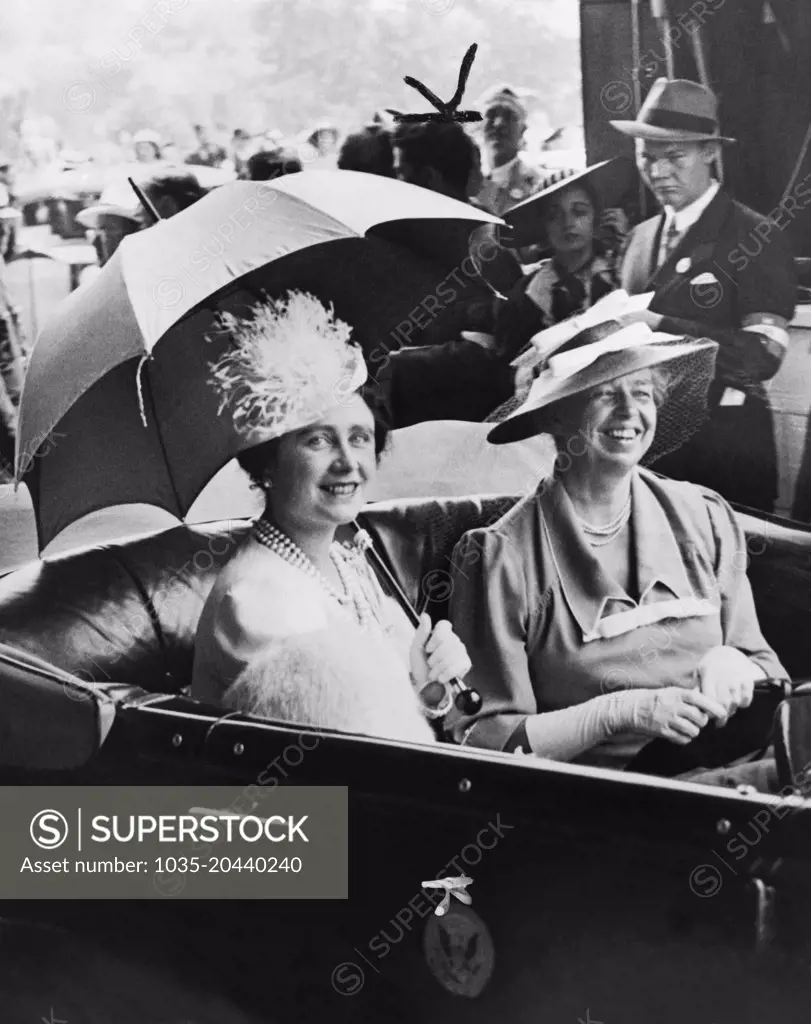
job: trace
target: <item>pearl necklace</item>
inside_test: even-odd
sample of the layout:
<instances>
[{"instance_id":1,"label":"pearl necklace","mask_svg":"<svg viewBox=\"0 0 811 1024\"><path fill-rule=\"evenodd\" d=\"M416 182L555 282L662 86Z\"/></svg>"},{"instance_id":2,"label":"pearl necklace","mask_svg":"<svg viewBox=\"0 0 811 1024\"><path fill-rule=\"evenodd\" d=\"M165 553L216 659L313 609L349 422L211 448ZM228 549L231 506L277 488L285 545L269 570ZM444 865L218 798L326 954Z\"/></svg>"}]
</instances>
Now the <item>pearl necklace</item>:
<instances>
[{"instance_id":1,"label":"pearl necklace","mask_svg":"<svg viewBox=\"0 0 811 1024\"><path fill-rule=\"evenodd\" d=\"M330 546L329 556L341 582L343 593L339 593L331 583L319 570L295 542L275 526L263 519L255 521L253 528L254 538L289 564L298 569L317 582L327 594L342 607L353 612L361 628L367 627L373 618L372 608L366 596L353 576L353 572L348 563L350 557L337 542Z\"/></svg>"},{"instance_id":2,"label":"pearl necklace","mask_svg":"<svg viewBox=\"0 0 811 1024\"><path fill-rule=\"evenodd\" d=\"M608 544L615 540L630 519L632 498L629 492L629 497L617 517L609 523L603 526L595 526L587 522L575 513L578 522L592 547L600 547Z\"/></svg>"}]
</instances>

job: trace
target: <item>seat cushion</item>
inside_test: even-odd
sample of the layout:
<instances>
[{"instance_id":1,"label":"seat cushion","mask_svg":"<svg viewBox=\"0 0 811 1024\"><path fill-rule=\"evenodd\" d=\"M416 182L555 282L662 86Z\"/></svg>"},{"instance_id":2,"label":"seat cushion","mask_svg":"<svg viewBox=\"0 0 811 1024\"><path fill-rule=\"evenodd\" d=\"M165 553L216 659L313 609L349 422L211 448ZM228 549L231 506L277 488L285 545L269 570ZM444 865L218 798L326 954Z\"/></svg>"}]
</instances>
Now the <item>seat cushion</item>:
<instances>
[{"instance_id":1,"label":"seat cushion","mask_svg":"<svg viewBox=\"0 0 811 1024\"><path fill-rule=\"evenodd\" d=\"M178 693L191 683L194 639L201 611L221 567L230 559L250 529L249 521L233 520L199 526L177 526L148 537L73 553L25 567L0 580L0 641L44 660L86 681L127 684L153 692ZM427 609L434 620L447 617L451 588L452 549L465 531L496 522L519 498L514 495L388 501L369 506L358 518L414 607ZM811 600L811 529L738 513L748 538L751 578L763 631L793 676L811 678L811 645L807 642Z\"/></svg>"},{"instance_id":2,"label":"seat cushion","mask_svg":"<svg viewBox=\"0 0 811 1024\"><path fill-rule=\"evenodd\" d=\"M127 683L158 692L177 692L190 682L194 637L202 607L218 573L249 528L245 522L232 521L201 527L176 527L136 541L79 552L27 566L0 580L0 641L30 653L86 681Z\"/></svg>"},{"instance_id":3,"label":"seat cushion","mask_svg":"<svg viewBox=\"0 0 811 1024\"><path fill-rule=\"evenodd\" d=\"M452 586L451 581L452 556L455 545L466 531L494 523L506 513L518 499L511 495L461 498L441 498L407 502L397 501L377 503L359 517L359 521L369 532L376 548L414 607L427 610L435 621L447 617Z\"/></svg>"}]
</instances>

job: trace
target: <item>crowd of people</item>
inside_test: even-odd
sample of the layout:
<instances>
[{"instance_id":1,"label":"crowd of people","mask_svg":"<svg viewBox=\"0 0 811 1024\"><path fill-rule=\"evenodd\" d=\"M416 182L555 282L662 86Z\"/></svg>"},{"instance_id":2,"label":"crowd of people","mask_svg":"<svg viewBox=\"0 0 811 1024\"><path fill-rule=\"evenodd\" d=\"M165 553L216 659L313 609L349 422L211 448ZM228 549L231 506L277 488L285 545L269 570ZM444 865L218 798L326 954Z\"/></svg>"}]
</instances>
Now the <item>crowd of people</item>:
<instances>
[{"instance_id":1,"label":"crowd of people","mask_svg":"<svg viewBox=\"0 0 811 1024\"><path fill-rule=\"evenodd\" d=\"M202 124L194 125L195 148L183 155L175 144L150 128L138 130L122 147L143 170L139 183L153 210L146 209L125 182L116 182L103 190L99 200L76 214L76 221L85 228L97 252L97 265L89 267L78 277L82 283L91 280L114 253L124 236L153 225L156 213L162 220L184 209L206 194L208 188L198 169L213 168L246 180L265 181L317 167L337 168L399 178L498 214L567 174L563 171L533 164L522 150L529 112L515 90L508 86L497 86L482 98L483 119L480 143L457 123L398 126L386 111L376 113L369 124L347 134L343 139L335 125L323 123L291 140L275 130L255 135L237 127L226 145L222 131L212 132ZM0 388L0 479L9 479L13 460L15 422L26 351L33 340L22 337L19 312L4 288L0 293L0 362L5 388ZM7 195L0 194L0 255L10 256L20 215L15 206L13 161L0 159L0 183L6 183ZM488 280L470 292L490 297L493 288L504 294L522 277L519 258L504 247L498 260L488 268ZM422 409L401 408L398 426L425 417ZM476 413L487 414L488 394L473 399ZM63 158L80 167L86 155L64 150ZM441 395L439 412L452 417L458 413ZM439 334L456 329L451 316L436 326ZM397 390L407 383L408 366L404 367ZM469 319L470 309L456 312Z\"/></svg>"},{"instance_id":2,"label":"crowd of people","mask_svg":"<svg viewBox=\"0 0 811 1024\"><path fill-rule=\"evenodd\" d=\"M238 710L398 738L430 739L417 710L420 691L470 675L483 706L447 725L457 743L624 767L651 737L686 744L710 723L722 724L751 702L757 680L786 675L760 631L741 555L745 545L728 500L771 512L778 487L774 432L765 386L785 357L796 292L792 258L779 234L757 256L730 263L727 255L765 219L728 197L717 175L723 137L715 95L691 81L659 79L634 120L612 122L618 132L634 140L637 172L662 208L653 218L631 227L621 203L638 185L630 162L614 161L574 173L534 167L521 150L527 112L515 90L500 85L483 100L482 150L463 125L449 120L391 123L385 114L342 140L323 127L308 140L316 152L335 147L337 168L399 179L512 220L515 207L531 198L534 230L483 228L496 252L410 344L394 345L376 376L366 367L369 354L346 340L351 331L314 297L298 293L258 306L213 377L238 421L249 426L240 463L266 500L250 539L224 571L207 602L198 630L193 693ZM355 519L384 448L387 430L433 419L491 420L494 445L547 432L559 451L555 472L498 523L463 537L456 556L451 621L410 627L358 551L336 543L336 530ZM538 333L569 320L619 289L652 298L591 331L575 330L550 350L538 346ZM80 215L96 236L102 265L126 233L147 228L154 214L138 204L128 210L101 204ZM144 180L143 192L159 217L170 217L198 200L204 191L192 173L173 167ZM256 181L307 171L307 160L281 143L240 155L239 175ZM310 323L313 372L305 388L292 368L288 326ZM229 155L198 126L196 148L186 161L217 167ZM337 367L354 381L356 401L338 401L331 392ZM161 160L160 140L141 134L139 160ZM761 764L747 774L769 788L774 766ZM619 693L605 693L606 672L628 676ZM632 654L650 643L660 656L637 665ZM377 685L381 665L388 665L386 689ZM272 381L263 380L257 367L272 367ZM12 406L19 383L6 380Z\"/></svg>"}]
</instances>

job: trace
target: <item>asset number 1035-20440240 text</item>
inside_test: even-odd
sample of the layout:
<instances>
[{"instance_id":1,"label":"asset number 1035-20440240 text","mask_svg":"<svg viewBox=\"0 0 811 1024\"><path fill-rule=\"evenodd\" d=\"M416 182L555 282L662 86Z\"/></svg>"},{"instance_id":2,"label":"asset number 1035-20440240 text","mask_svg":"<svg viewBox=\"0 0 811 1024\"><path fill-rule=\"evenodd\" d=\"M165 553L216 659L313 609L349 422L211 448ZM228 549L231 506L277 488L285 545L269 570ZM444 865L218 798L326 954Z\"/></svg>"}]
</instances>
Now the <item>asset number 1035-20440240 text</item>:
<instances>
[{"instance_id":1,"label":"asset number 1035-20440240 text","mask_svg":"<svg viewBox=\"0 0 811 1024\"><path fill-rule=\"evenodd\" d=\"M258 856L244 857L210 856L201 858L196 856L169 856L155 858L155 869L158 874L178 874L249 872L262 873L299 873L302 869L302 859L296 856L279 858Z\"/></svg>"}]
</instances>

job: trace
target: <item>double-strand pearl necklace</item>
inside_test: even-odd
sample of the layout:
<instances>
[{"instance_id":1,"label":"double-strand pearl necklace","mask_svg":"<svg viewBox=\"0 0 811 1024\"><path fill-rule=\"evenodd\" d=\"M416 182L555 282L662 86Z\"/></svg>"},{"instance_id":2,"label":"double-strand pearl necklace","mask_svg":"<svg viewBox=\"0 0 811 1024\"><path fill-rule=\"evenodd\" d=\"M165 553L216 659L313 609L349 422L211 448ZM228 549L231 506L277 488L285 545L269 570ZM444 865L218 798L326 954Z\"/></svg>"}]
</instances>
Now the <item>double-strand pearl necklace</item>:
<instances>
[{"instance_id":1,"label":"double-strand pearl necklace","mask_svg":"<svg viewBox=\"0 0 811 1024\"><path fill-rule=\"evenodd\" d=\"M578 522L592 547L600 547L608 544L615 540L630 519L632 499L630 493L627 500L617 517L609 523L602 526L595 526L587 522L575 513Z\"/></svg>"},{"instance_id":2,"label":"double-strand pearl necklace","mask_svg":"<svg viewBox=\"0 0 811 1024\"><path fill-rule=\"evenodd\" d=\"M275 526L263 519L254 522L253 533L255 539L292 566L298 569L317 582L329 596L335 600L341 607L353 612L361 628L367 627L374 616L369 601L354 577L354 573L348 563L350 557L337 542L330 546L329 556L341 582L343 594L338 591L294 541Z\"/></svg>"}]
</instances>

